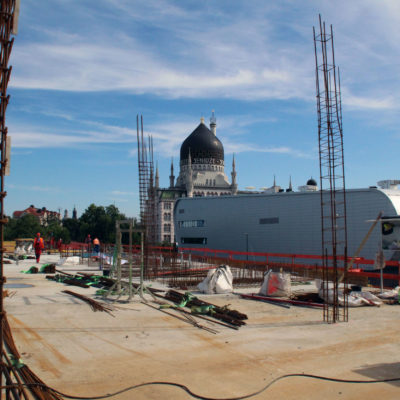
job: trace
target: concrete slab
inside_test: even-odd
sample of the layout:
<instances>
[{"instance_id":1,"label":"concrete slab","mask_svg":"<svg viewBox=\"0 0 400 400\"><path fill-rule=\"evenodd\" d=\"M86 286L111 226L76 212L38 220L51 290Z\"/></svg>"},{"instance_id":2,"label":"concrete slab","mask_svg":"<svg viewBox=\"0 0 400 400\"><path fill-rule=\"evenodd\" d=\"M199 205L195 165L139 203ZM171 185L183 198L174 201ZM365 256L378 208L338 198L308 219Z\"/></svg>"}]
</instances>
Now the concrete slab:
<instances>
[{"instance_id":1,"label":"concrete slab","mask_svg":"<svg viewBox=\"0 0 400 400\"><path fill-rule=\"evenodd\" d=\"M14 296L5 299L5 306L15 341L24 361L47 384L70 395L92 397L114 392L139 383L154 381L168 381L186 385L196 394L217 399L243 396L259 390L272 380L284 374L303 373L346 379L364 380L400 377L400 306L369 307L350 309L350 322L329 325L322 323L322 310L293 307L286 309L270 304L241 299L235 294L226 295L198 296L221 306L226 304L248 315L247 325L236 331L199 320L198 322L219 331L215 335L187 324L140 303L138 297L130 304L119 304L113 317L106 313L92 311L89 305L61 291L69 290L93 297L96 290L69 286L47 280L43 274L29 275L20 273L35 263L29 260L14 264L4 265L8 283L25 283L33 286L8 290L16 292ZM289 378L278 382L253 399L307 400L320 399L397 399L400 392L400 382L372 384L344 384L304 378ZM148 386L114 396L113 399L190 399L189 395L176 387ZM54 262L57 257L43 255L41 263ZM88 269L87 264L80 269L75 266L66 268L70 271Z\"/></svg>"}]
</instances>

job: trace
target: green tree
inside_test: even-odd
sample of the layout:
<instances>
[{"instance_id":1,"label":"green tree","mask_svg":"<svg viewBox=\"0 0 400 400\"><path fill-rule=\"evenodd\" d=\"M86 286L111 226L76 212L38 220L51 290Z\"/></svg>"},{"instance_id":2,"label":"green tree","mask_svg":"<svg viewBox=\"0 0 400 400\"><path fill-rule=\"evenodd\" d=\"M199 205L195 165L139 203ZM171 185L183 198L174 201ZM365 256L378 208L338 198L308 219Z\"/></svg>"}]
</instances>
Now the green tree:
<instances>
[{"instance_id":1,"label":"green tree","mask_svg":"<svg viewBox=\"0 0 400 400\"><path fill-rule=\"evenodd\" d=\"M44 230L44 234L43 236L48 240L50 240L52 236L53 237L55 241L56 244L59 238L61 238L64 243L69 243L71 239L70 232L67 228L63 226L57 221L54 221L48 225Z\"/></svg>"},{"instance_id":2,"label":"green tree","mask_svg":"<svg viewBox=\"0 0 400 400\"><path fill-rule=\"evenodd\" d=\"M68 230L70 236L70 240L83 242L82 241L84 240L85 236L85 235L82 231L82 224L80 220L76 219L69 218L63 220L63 227Z\"/></svg>"},{"instance_id":3,"label":"green tree","mask_svg":"<svg viewBox=\"0 0 400 400\"><path fill-rule=\"evenodd\" d=\"M27 214L18 219L10 218L8 223L5 226L5 231L4 236L5 240L13 240L17 238L34 238L37 232L43 232L43 228L40 224L37 218L33 215Z\"/></svg>"},{"instance_id":4,"label":"green tree","mask_svg":"<svg viewBox=\"0 0 400 400\"><path fill-rule=\"evenodd\" d=\"M63 220L62 224L57 220L50 221L48 226L44 227L40 225L36 217L30 215L26 215L19 219L10 218L5 230L5 240L12 240L25 237L31 238L35 237L36 233L40 232L45 239L49 241L53 235L56 242L60 237L65 244L71 240L83 242L86 236L90 234L93 240L96 236L102 243L115 243L116 220L125 220L126 216L120 212L118 208L114 205L110 205L105 207L91 204L78 220L70 218ZM140 243L140 234L134 233L133 238L133 243ZM127 244L129 240L128 235L124 233L123 238L123 243ZM128 229L128 225L120 227Z\"/></svg>"},{"instance_id":5,"label":"green tree","mask_svg":"<svg viewBox=\"0 0 400 400\"><path fill-rule=\"evenodd\" d=\"M89 233L93 240L96 236L102 243L115 243L115 237L116 221L126 219L125 215L121 213L115 205L110 205L105 207L101 206L96 206L95 204L91 204L84 212L80 218L81 228L81 234L82 232L85 238ZM124 242L129 240L124 238Z\"/></svg>"}]
</instances>

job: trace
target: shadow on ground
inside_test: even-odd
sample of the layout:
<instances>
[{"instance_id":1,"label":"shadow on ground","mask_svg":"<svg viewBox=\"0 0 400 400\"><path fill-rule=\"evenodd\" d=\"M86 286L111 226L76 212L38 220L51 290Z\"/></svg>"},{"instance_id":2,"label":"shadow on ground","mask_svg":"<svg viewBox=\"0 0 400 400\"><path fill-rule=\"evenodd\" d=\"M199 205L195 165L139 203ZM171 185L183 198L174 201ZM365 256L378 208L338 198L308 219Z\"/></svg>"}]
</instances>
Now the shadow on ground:
<instances>
[{"instance_id":1,"label":"shadow on ground","mask_svg":"<svg viewBox=\"0 0 400 400\"><path fill-rule=\"evenodd\" d=\"M366 367L354 370L357 373L368 377L374 380L379 380L388 379L399 378L399 381L387 382L395 386L400 386L400 363L398 362L396 363L383 363L366 366Z\"/></svg>"}]
</instances>

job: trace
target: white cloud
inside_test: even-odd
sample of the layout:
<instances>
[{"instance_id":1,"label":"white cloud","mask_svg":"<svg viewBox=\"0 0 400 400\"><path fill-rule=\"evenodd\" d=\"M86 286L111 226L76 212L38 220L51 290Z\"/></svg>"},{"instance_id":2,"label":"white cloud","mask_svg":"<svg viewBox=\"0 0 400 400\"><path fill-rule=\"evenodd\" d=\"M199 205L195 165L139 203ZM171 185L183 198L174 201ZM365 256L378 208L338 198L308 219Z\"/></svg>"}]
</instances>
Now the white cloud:
<instances>
[{"instance_id":1,"label":"white cloud","mask_svg":"<svg viewBox=\"0 0 400 400\"><path fill-rule=\"evenodd\" d=\"M36 126L14 123L9 123L9 128L12 138L12 143L14 148L49 148L72 147L82 144L122 143L136 143L136 131L129 128L104 124L94 121L89 121L75 121L81 126L90 126L97 129L83 129L75 128L70 131L56 127L52 128L45 126Z\"/></svg>"},{"instance_id":2,"label":"white cloud","mask_svg":"<svg viewBox=\"0 0 400 400\"><path fill-rule=\"evenodd\" d=\"M353 109L368 109L383 110L394 109L398 108L397 100L393 96L389 96L386 98L381 99L377 98L369 97L358 97L350 94L343 97L343 104Z\"/></svg>"},{"instance_id":3,"label":"white cloud","mask_svg":"<svg viewBox=\"0 0 400 400\"><path fill-rule=\"evenodd\" d=\"M23 185L7 184L8 188L11 189L27 191L31 191L35 192L39 191L40 192L60 192L60 189L55 187L54 187L36 186L38 185L30 186Z\"/></svg>"},{"instance_id":4,"label":"white cloud","mask_svg":"<svg viewBox=\"0 0 400 400\"><path fill-rule=\"evenodd\" d=\"M144 32L149 29L162 29L166 38L161 38L158 48L153 40L146 40L146 35L139 35L133 31L115 28L105 23L101 30L92 28L96 36L79 34L80 26L72 35L67 25L59 25L55 34L42 37L42 41L22 43L14 47L12 58L16 70L10 85L18 88L81 91L125 90L135 93L150 93L170 97L222 97L250 99L274 97L283 98L302 96L302 90L294 89L292 84L297 81L297 85L303 87L304 79L298 50L289 54L272 45L265 35L268 23L259 17L254 20L255 12L253 8L250 16L232 15L232 19L225 18L218 22L208 22L207 29L202 29L197 22L213 16L203 8L193 12L182 5L165 2L162 7L156 2L149 2L139 14L138 5L113 3L140 23L153 25L143 27ZM25 62L26 58L30 60L29 65Z\"/></svg>"},{"instance_id":5,"label":"white cloud","mask_svg":"<svg viewBox=\"0 0 400 400\"><path fill-rule=\"evenodd\" d=\"M72 91L125 91L137 94L147 93L170 98L186 97L199 98L213 97L249 100L298 98L313 101L315 94L312 26L318 26L317 10L334 25L337 64L342 66L343 78L342 85L349 95L349 99L343 98L343 103L349 104L353 101L359 108L393 108L393 101L379 100L389 97L388 93L396 93L394 101L397 107L397 89L396 68L388 62L388 54L397 55L400 36L397 25L400 21L399 4L394 1L357 0L353 2L339 1L334 4L313 0L301 9L294 9L291 1L283 1L278 4L261 1L248 2L238 1L234 9L226 2L198 4L172 1L127 1L101 1L96 9L84 4L69 7L61 3L57 5L59 12L65 14L64 22L44 20L42 15L37 15L37 24L26 27L35 32L35 41L16 42L12 55L12 62L15 66L11 85L18 88ZM390 73L393 81L377 88L370 80L371 71L379 73L380 64L384 80ZM92 10L84 25L78 22Z\"/></svg>"},{"instance_id":6,"label":"white cloud","mask_svg":"<svg viewBox=\"0 0 400 400\"><path fill-rule=\"evenodd\" d=\"M307 153L301 150L289 147L283 146L276 147L268 146L257 146L256 144L236 143L231 143L228 141L224 142L225 153L232 153L237 154L249 152L268 153L287 155L292 156L298 158L307 158L311 159L315 158L315 153Z\"/></svg>"},{"instance_id":7,"label":"white cloud","mask_svg":"<svg viewBox=\"0 0 400 400\"><path fill-rule=\"evenodd\" d=\"M114 190L110 193L113 195L118 196L130 196L135 195L136 197L137 193L136 192L132 192L122 191Z\"/></svg>"}]
</instances>

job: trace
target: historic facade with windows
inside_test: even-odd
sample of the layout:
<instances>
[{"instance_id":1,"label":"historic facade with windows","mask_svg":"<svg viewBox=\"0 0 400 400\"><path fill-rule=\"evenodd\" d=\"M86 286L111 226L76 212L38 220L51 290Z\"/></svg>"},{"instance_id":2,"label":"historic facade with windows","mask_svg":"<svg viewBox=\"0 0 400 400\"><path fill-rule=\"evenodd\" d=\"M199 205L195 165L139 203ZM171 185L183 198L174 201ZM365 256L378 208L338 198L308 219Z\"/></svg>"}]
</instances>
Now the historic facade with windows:
<instances>
[{"instance_id":1,"label":"historic facade with windows","mask_svg":"<svg viewBox=\"0 0 400 400\"><path fill-rule=\"evenodd\" d=\"M177 199L183 197L192 197L237 195L237 189L235 160L233 156L232 162L231 183L225 173L224 147L216 135L216 119L213 112L210 121L210 127L206 126L202 117L199 125L182 143L180 151L180 172L175 182L173 161L171 162L170 183L169 188L160 188L158 167L156 171L155 182L157 222L157 238L158 242L174 243L174 204ZM199 221L193 221L189 223L199 223Z\"/></svg>"}]
</instances>

